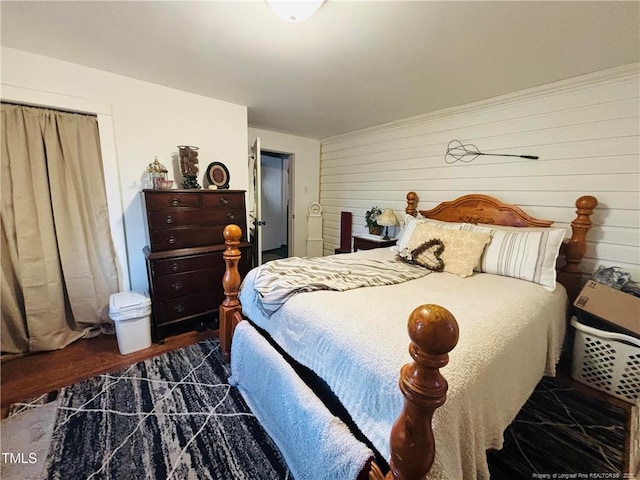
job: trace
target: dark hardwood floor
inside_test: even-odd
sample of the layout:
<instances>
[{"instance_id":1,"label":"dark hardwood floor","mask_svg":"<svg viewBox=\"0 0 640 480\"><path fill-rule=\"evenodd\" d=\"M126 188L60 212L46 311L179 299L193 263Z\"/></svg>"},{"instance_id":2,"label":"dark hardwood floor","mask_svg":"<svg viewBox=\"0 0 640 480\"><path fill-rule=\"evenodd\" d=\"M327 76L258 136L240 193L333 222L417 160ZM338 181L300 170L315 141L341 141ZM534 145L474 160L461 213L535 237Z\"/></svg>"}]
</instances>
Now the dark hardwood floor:
<instances>
[{"instance_id":1,"label":"dark hardwood floor","mask_svg":"<svg viewBox=\"0 0 640 480\"><path fill-rule=\"evenodd\" d=\"M151 347L125 355L119 354L116 335L102 335L92 338L79 340L63 349L50 352L43 352L3 361L0 367L0 376L1 418L5 418L8 409L11 404L22 401L101 374L116 370L120 368L197 342L209 338L218 336L218 330L207 330L203 332L191 331L166 338L163 344L154 343Z\"/></svg>"}]
</instances>

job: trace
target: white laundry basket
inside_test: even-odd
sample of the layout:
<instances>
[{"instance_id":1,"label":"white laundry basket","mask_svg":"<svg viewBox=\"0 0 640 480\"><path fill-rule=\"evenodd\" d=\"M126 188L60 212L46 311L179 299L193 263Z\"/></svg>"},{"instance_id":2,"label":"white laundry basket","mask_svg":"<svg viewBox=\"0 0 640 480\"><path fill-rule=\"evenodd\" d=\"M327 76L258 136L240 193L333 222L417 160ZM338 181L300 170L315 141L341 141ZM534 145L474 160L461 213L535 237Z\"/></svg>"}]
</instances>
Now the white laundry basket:
<instances>
[{"instance_id":1,"label":"white laundry basket","mask_svg":"<svg viewBox=\"0 0 640 480\"><path fill-rule=\"evenodd\" d=\"M640 340L627 335L605 331L584 325L578 322L575 316L571 320L571 325L576 328L573 352L572 370L571 374L574 379L591 387L634 404L640 395Z\"/></svg>"},{"instance_id":2,"label":"white laundry basket","mask_svg":"<svg viewBox=\"0 0 640 480\"><path fill-rule=\"evenodd\" d=\"M121 354L125 355L142 349L147 348L151 345L151 323L150 319L151 311L151 302L149 294L146 290L133 290L135 291L122 292L111 295L110 300L110 308L109 315L115 324L118 347Z\"/></svg>"}]
</instances>

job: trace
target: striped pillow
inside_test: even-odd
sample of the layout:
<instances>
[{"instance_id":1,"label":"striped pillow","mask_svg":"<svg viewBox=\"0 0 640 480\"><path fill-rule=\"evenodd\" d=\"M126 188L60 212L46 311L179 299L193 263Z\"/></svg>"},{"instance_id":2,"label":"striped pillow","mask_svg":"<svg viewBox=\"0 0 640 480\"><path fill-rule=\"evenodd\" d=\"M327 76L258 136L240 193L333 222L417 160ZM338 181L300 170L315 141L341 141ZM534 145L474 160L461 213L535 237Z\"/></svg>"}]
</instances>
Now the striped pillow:
<instances>
[{"instance_id":1,"label":"striped pillow","mask_svg":"<svg viewBox=\"0 0 640 480\"><path fill-rule=\"evenodd\" d=\"M556 286L556 263L561 245L565 236L565 230L557 228L526 228L494 226L488 228L469 224L465 224L462 228L463 230L480 232L493 231L492 241L485 249L476 270L482 272L522 279L540 284L549 291L553 291Z\"/></svg>"}]
</instances>

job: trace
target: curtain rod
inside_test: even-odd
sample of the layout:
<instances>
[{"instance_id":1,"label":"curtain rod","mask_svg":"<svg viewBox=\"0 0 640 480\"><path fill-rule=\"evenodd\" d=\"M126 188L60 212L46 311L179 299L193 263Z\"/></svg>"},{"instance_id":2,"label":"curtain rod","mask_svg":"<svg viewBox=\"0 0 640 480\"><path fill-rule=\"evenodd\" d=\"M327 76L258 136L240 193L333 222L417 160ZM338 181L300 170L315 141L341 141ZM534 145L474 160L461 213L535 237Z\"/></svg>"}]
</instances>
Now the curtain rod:
<instances>
[{"instance_id":1,"label":"curtain rod","mask_svg":"<svg viewBox=\"0 0 640 480\"><path fill-rule=\"evenodd\" d=\"M4 104L18 106L22 107L35 108L43 110L47 110L64 113L75 114L79 115L97 117L97 115L93 113L89 113L81 111L77 111L64 109L55 107L45 106L34 104L14 102L5 100L1 100L0 104Z\"/></svg>"}]
</instances>

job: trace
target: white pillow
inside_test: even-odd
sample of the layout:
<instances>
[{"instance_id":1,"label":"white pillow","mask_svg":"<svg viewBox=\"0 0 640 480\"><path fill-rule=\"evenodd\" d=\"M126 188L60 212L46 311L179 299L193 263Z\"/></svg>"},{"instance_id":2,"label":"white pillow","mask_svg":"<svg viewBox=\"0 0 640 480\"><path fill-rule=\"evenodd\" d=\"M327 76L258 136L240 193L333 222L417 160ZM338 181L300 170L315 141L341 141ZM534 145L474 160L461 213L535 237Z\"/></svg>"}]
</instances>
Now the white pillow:
<instances>
[{"instance_id":1,"label":"white pillow","mask_svg":"<svg viewBox=\"0 0 640 480\"><path fill-rule=\"evenodd\" d=\"M464 224L461 230L481 232L493 231L492 239L485 249L476 270L482 272L522 279L540 284L549 291L553 291L556 286L556 263L561 245L565 236L565 230L560 228L513 227L497 226L486 227L469 224Z\"/></svg>"},{"instance_id":2,"label":"white pillow","mask_svg":"<svg viewBox=\"0 0 640 480\"><path fill-rule=\"evenodd\" d=\"M439 228L445 229L460 230L464 224L462 223L445 222L427 218L422 216L418 218L412 216L406 213L404 221L404 225L398 235L398 239L395 246L391 247L392 251L400 252L407 248L409 240L413 234L416 225L421 224L427 224L435 226Z\"/></svg>"},{"instance_id":3,"label":"white pillow","mask_svg":"<svg viewBox=\"0 0 640 480\"><path fill-rule=\"evenodd\" d=\"M398 235L397 241L395 246L391 247L391 250L398 252L403 251L407 243L413 232L413 230L418 221L416 218L408 214L405 214L403 225Z\"/></svg>"}]
</instances>

